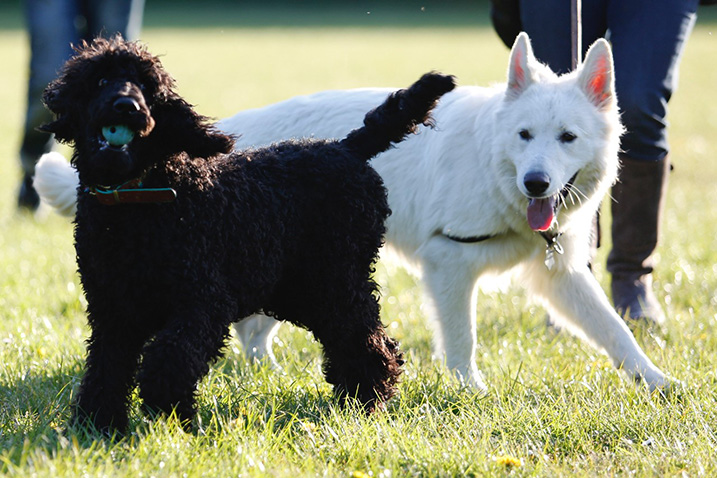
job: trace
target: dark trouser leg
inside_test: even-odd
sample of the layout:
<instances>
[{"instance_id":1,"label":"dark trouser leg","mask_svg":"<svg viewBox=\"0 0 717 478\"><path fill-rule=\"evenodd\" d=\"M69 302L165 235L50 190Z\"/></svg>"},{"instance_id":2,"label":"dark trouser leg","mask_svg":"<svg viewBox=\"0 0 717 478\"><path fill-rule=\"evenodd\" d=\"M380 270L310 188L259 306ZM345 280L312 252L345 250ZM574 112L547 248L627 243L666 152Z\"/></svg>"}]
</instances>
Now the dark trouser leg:
<instances>
[{"instance_id":1,"label":"dark trouser leg","mask_svg":"<svg viewBox=\"0 0 717 478\"><path fill-rule=\"evenodd\" d=\"M48 83L56 77L58 71L72 53L71 43L77 43L78 38L74 22L79 13L75 2L49 2L37 0L24 0L24 10L29 36L31 53L27 97L27 106L20 153L23 178L18 196L18 207L35 210L39 204L39 198L32 185L36 163L41 155L50 151L54 143L52 135L36 130L39 126L52 120L52 115L42 104L42 94Z\"/></svg>"},{"instance_id":2,"label":"dark trouser leg","mask_svg":"<svg viewBox=\"0 0 717 478\"><path fill-rule=\"evenodd\" d=\"M681 55L695 21L697 0L674 1L666 0L641 0L632 2L611 1L608 11L608 21L614 53L617 95L626 132L621 141L623 153L619 181L613 190L613 249L608 258L608 270L612 275L613 300L619 313L633 319L644 318L657 322L664 321L664 313L652 290L652 255L657 244L661 214L669 169L667 133L667 103L677 86L678 72Z\"/></svg>"},{"instance_id":3,"label":"dark trouser leg","mask_svg":"<svg viewBox=\"0 0 717 478\"><path fill-rule=\"evenodd\" d=\"M18 196L18 207L35 210L39 204L39 198L32 184L36 164L40 157L51 150L54 144L52 135L37 131L38 127L52 120L52 115L44 106L41 100L44 89L55 77L64 63L73 53L71 45L78 45L81 39L90 40L99 33L103 33L107 36L119 32L126 38L135 39L138 35L142 20L144 0L131 0L91 2L28 0L24 0L24 12L29 34L31 55L27 97L27 107L20 154L23 178ZM83 28L81 18L86 22Z\"/></svg>"}]
</instances>

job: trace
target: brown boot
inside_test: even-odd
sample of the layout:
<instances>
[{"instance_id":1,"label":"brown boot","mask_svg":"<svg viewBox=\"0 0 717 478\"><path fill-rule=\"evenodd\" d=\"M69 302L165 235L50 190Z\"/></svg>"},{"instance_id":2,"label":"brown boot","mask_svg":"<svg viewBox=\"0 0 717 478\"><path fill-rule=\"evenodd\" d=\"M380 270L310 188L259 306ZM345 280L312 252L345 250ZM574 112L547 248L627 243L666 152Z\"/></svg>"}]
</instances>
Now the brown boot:
<instances>
[{"instance_id":1,"label":"brown boot","mask_svg":"<svg viewBox=\"0 0 717 478\"><path fill-rule=\"evenodd\" d=\"M658 323L664 322L665 315L652 289L653 253L656 247L669 170L669 162L667 158L657 162L636 160L625 156L621 156L622 167L619 176L619 182L612 188L612 229L613 247L607 259L607 269L612 275L612 295L615 308L620 315L629 319L645 319Z\"/></svg>"}]
</instances>

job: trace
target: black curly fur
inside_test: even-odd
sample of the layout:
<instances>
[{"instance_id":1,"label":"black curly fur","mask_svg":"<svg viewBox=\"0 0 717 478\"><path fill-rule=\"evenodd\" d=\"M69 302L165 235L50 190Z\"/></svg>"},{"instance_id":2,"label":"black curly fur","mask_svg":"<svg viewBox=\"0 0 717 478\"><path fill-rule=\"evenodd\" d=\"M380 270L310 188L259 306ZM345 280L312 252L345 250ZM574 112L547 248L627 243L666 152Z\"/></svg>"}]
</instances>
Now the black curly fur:
<instances>
[{"instance_id":1,"label":"black curly fur","mask_svg":"<svg viewBox=\"0 0 717 478\"><path fill-rule=\"evenodd\" d=\"M128 398L137 381L146 411L169 413L174 410L186 425L195 416L195 388L226 343L230 323L260 310L310 330L323 346L325 376L340 397L354 396L370 411L395 394L403 360L396 342L387 336L380 322L377 288L371 276L389 212L383 182L366 161L426 121L437 98L454 87L453 78L428 73L410 89L400 91L366 117L367 126L351 133L345 141L294 141L232 154L233 139L218 132L173 91L173 80L143 46L116 38L83 45L45 92L45 102L58 118L44 128L65 142L74 143L73 163L80 176L75 233L78 266L88 305L89 337L86 370L74 408L73 423L91 424L103 431L126 429ZM169 204L139 204L101 205L90 191L96 185L117 185L141 176L145 188L174 188L177 199ZM114 124L127 125L136 135L124 149L103 144L101 127Z\"/></svg>"}]
</instances>

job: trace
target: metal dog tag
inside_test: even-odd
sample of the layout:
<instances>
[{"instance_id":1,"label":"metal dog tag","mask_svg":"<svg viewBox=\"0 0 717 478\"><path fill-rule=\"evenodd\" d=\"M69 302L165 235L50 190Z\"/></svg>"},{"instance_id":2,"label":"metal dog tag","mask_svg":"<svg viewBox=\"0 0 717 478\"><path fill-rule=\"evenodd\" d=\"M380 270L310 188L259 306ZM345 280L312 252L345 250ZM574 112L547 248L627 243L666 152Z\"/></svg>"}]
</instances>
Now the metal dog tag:
<instances>
[{"instance_id":1,"label":"metal dog tag","mask_svg":"<svg viewBox=\"0 0 717 478\"><path fill-rule=\"evenodd\" d=\"M561 245L558 241L560 234L556 234L547 244L546 249L546 255L544 263L547 269L551 271L554 266L556 261L555 256L556 253L561 255L565 252Z\"/></svg>"}]
</instances>

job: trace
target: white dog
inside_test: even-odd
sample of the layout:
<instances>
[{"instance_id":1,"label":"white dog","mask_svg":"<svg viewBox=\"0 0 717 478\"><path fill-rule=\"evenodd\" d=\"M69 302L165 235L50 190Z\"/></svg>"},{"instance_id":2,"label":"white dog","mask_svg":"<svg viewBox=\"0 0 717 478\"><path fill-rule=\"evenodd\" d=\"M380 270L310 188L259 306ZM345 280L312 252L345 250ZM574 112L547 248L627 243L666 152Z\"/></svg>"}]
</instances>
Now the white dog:
<instances>
[{"instance_id":1,"label":"white dog","mask_svg":"<svg viewBox=\"0 0 717 478\"><path fill-rule=\"evenodd\" d=\"M422 130L419 135L376 157L372 164L386 182L392 214L388 221L387 244L420 271L433 311L435 354L472 386L486 388L476 364L476 285L481 276L519 268L518 276L534 298L546 307L552 318L606 352L614 364L636 380L643 380L653 389L667 386L667 377L649 360L612 306L588 268L590 224L595 211L617 176L619 139L622 132L614 89L613 64L609 43L600 39L589 49L584 63L577 71L559 77L535 59L527 35L518 36L510 56L507 85L493 88L460 87L443 97L433 114L437 128ZM360 125L367 109L380 102L392 89L369 88L343 91L327 91L244 112L220 122L219 129L238 135L237 147L259 146L290 137L341 137ZM259 355L271 352L271 338L278 324L268 317L254 317L236 325L236 331L248 349Z\"/></svg>"}]
</instances>

